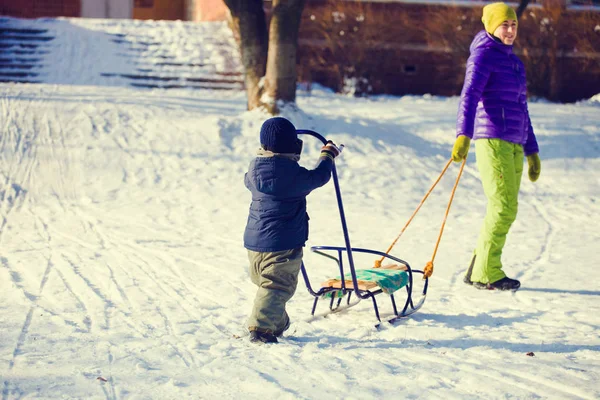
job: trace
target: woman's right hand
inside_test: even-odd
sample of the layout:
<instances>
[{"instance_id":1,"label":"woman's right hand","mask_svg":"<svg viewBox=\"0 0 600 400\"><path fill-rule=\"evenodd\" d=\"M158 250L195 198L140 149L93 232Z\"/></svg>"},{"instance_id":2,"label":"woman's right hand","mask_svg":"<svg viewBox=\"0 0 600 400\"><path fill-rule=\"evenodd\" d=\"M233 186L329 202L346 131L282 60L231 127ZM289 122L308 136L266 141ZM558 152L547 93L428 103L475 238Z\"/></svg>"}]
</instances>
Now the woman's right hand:
<instances>
[{"instance_id":1,"label":"woman's right hand","mask_svg":"<svg viewBox=\"0 0 600 400\"><path fill-rule=\"evenodd\" d=\"M452 160L455 162L460 162L464 160L467 156L470 146L470 138L463 135L457 137L452 150Z\"/></svg>"}]
</instances>

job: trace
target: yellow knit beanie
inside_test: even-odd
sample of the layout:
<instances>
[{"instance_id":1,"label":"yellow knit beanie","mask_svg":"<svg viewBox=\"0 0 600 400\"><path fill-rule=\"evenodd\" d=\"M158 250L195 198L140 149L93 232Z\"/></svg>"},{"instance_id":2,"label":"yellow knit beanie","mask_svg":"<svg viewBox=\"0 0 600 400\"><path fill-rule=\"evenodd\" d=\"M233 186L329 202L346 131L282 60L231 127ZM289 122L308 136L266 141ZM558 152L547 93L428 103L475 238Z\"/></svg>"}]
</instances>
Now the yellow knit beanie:
<instances>
[{"instance_id":1,"label":"yellow knit beanie","mask_svg":"<svg viewBox=\"0 0 600 400\"><path fill-rule=\"evenodd\" d=\"M502 2L495 3L489 4L483 8L483 12L482 21L484 25L486 31L493 34L496 29L505 21L509 20L513 20L517 21L516 12L509 6Z\"/></svg>"}]
</instances>

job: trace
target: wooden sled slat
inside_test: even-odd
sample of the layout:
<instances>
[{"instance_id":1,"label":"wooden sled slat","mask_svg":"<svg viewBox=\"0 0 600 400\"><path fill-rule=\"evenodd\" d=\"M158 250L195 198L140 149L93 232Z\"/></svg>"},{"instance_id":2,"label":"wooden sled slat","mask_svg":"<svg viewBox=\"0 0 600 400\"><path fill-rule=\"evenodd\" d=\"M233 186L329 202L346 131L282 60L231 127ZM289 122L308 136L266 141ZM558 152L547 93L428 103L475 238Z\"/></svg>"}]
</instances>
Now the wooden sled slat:
<instances>
[{"instance_id":1,"label":"wooden sled slat","mask_svg":"<svg viewBox=\"0 0 600 400\"><path fill-rule=\"evenodd\" d=\"M378 269L382 269L397 270L406 271L408 270L406 266L401 264L390 264L388 265L382 266ZM372 269L376 269L378 268L374 268Z\"/></svg>"},{"instance_id":2,"label":"wooden sled slat","mask_svg":"<svg viewBox=\"0 0 600 400\"><path fill-rule=\"evenodd\" d=\"M324 288L333 288L342 289L342 281L339 279L330 279L320 284ZM376 288L377 289L380 287L374 282L358 280L358 289L366 291ZM345 288L354 288L352 280L345 280Z\"/></svg>"}]
</instances>

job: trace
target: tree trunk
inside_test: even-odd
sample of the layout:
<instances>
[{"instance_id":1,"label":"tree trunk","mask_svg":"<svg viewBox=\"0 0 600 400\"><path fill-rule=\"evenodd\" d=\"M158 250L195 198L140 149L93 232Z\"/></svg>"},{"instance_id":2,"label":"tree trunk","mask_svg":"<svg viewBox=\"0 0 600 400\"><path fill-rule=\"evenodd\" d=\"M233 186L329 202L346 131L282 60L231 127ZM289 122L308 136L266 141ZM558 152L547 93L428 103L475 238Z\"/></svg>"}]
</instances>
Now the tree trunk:
<instances>
[{"instance_id":1,"label":"tree trunk","mask_svg":"<svg viewBox=\"0 0 600 400\"><path fill-rule=\"evenodd\" d=\"M268 55L265 79L265 92L262 100L265 107L270 114L277 114L279 110L278 100L284 103L295 103L297 81L296 58L300 22L305 0L273 0L272 7L272 14L269 31L269 38Z\"/></svg>"},{"instance_id":2,"label":"tree trunk","mask_svg":"<svg viewBox=\"0 0 600 400\"><path fill-rule=\"evenodd\" d=\"M549 90L549 100L557 102L560 101L560 84L561 80L559 75L558 64L559 60L558 57L558 53L560 50L558 44L558 39L554 31L553 34L551 43L551 47L552 51L549 55L548 65L550 69Z\"/></svg>"},{"instance_id":3,"label":"tree trunk","mask_svg":"<svg viewBox=\"0 0 600 400\"><path fill-rule=\"evenodd\" d=\"M225 0L225 3L228 7L231 13L231 19L232 29L239 44L242 60L245 71L245 83L248 101L247 105L249 110L259 107L263 89L260 82L265 74L266 68L268 45L268 41L265 14L263 8L263 0Z\"/></svg>"},{"instance_id":4,"label":"tree trunk","mask_svg":"<svg viewBox=\"0 0 600 400\"><path fill-rule=\"evenodd\" d=\"M530 1L531 0L520 0L519 5L516 11L517 17L517 19L521 19L520 18L527 7Z\"/></svg>"}]
</instances>

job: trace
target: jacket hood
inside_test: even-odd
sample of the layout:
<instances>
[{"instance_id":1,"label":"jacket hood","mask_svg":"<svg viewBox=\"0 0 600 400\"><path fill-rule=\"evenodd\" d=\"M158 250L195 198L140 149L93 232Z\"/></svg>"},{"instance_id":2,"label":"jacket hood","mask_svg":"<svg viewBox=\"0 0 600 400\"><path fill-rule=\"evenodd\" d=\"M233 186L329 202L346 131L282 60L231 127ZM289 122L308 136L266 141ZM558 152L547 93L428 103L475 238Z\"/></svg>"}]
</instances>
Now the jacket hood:
<instances>
[{"instance_id":1,"label":"jacket hood","mask_svg":"<svg viewBox=\"0 0 600 400\"><path fill-rule=\"evenodd\" d=\"M504 53L508 54L512 53L513 45L506 45L495 40L490 33L483 30L476 34L471 44L470 48L470 52L472 53L479 50L491 49L495 49Z\"/></svg>"}]
</instances>

